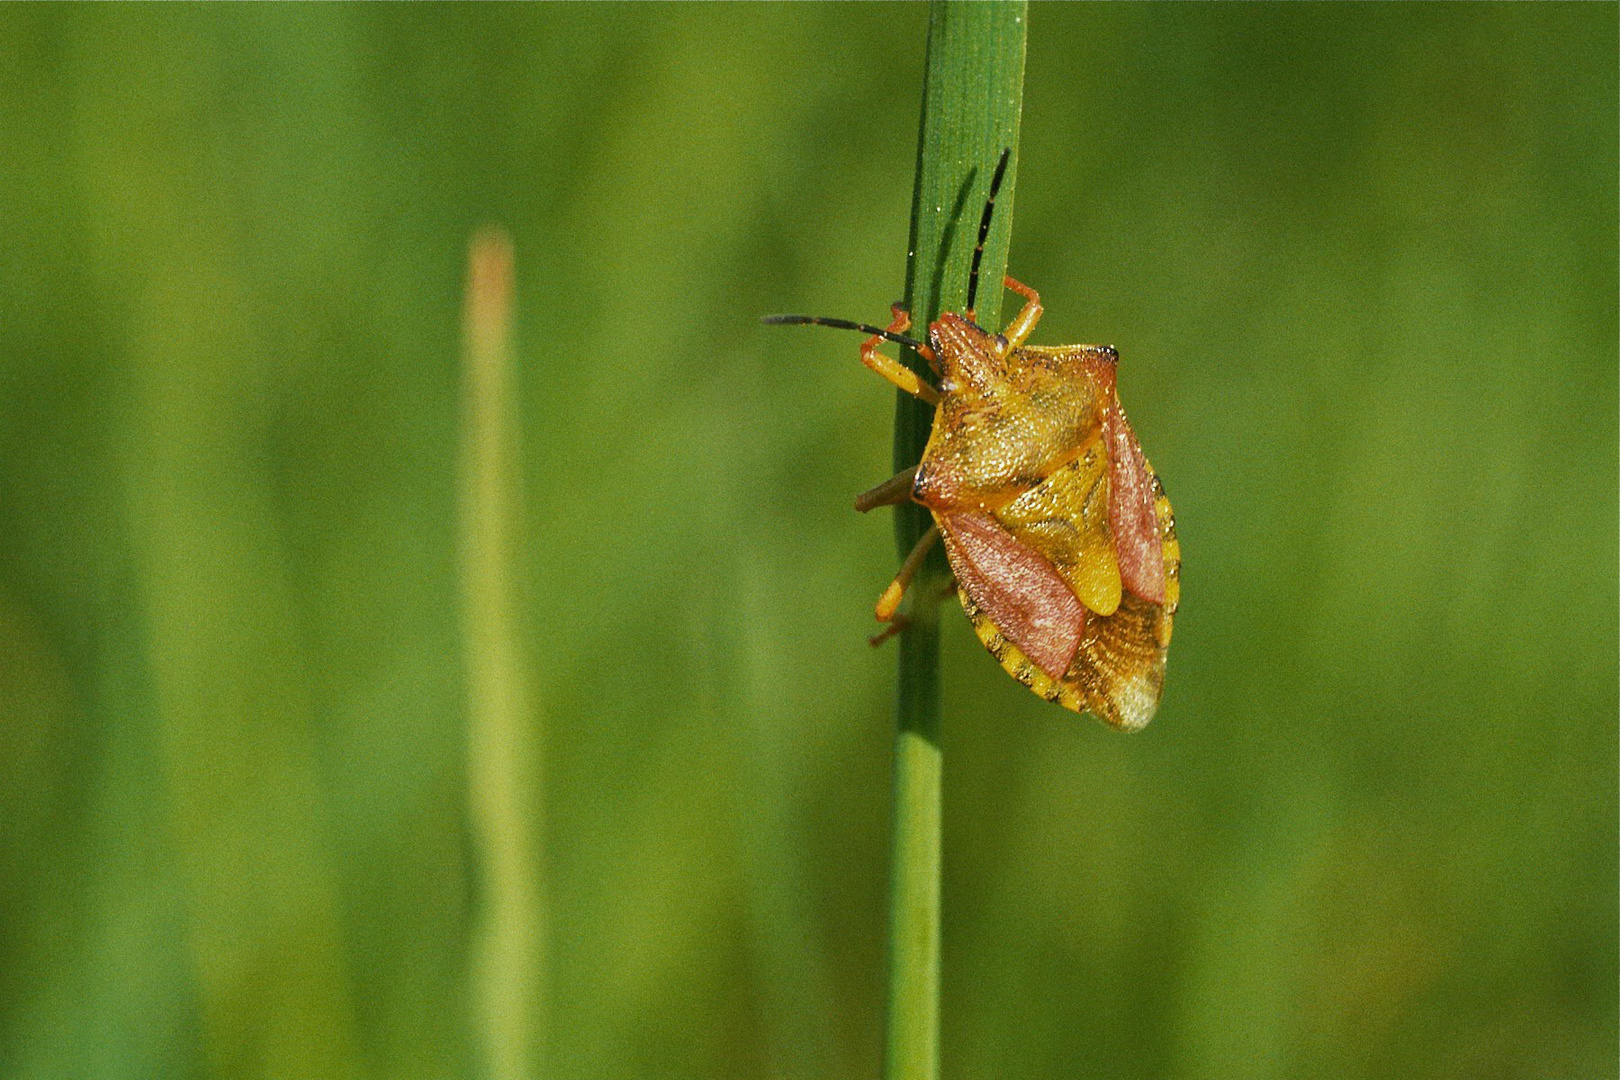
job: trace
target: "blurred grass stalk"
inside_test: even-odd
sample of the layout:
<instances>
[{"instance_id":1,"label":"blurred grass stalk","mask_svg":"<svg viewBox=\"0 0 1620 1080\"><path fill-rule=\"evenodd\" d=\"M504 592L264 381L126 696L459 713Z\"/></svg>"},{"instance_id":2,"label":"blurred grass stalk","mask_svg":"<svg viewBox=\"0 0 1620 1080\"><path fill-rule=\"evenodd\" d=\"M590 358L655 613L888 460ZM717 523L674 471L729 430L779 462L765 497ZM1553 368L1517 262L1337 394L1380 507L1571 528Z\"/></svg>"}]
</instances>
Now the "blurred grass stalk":
<instances>
[{"instance_id":1,"label":"blurred grass stalk","mask_svg":"<svg viewBox=\"0 0 1620 1080\"><path fill-rule=\"evenodd\" d=\"M515 581L520 463L512 361L513 251L506 233L490 227L476 233L471 242L464 314L462 436L459 484L459 565L469 712L468 775L471 820L481 873L480 919L472 957L474 1002L485 1069L492 1080L530 1080L539 1070L543 901L538 843L538 721L520 653Z\"/></svg>"},{"instance_id":2,"label":"blurred grass stalk","mask_svg":"<svg viewBox=\"0 0 1620 1080\"><path fill-rule=\"evenodd\" d=\"M1025 53L1026 6L1023 1L932 0L930 12L924 94L912 213L905 301L917 327L925 327L944 310L965 308L967 282L979 215L994 166L1004 147L1015 150L985 250L978 316L984 325L997 327L1010 232ZM889 974L884 1073L887 1080L933 1080L938 1074L939 1026L942 760L940 736L937 602L949 572L938 544L911 586L911 623L900 637L888 951ZM897 396L894 461L897 472L918 462L932 424L932 408L902 393ZM933 522L922 506L901 504L895 524L902 559ZM927 375L920 357L908 353L906 359Z\"/></svg>"}]
</instances>

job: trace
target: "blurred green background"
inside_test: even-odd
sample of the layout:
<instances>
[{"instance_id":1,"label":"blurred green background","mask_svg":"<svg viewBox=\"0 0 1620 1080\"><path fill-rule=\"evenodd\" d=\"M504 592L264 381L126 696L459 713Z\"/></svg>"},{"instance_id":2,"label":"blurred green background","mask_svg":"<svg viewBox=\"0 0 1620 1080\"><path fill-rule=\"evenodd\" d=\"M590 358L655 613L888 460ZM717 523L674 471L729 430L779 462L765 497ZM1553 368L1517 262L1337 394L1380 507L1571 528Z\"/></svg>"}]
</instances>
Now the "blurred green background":
<instances>
[{"instance_id":1,"label":"blurred green background","mask_svg":"<svg viewBox=\"0 0 1620 1080\"><path fill-rule=\"evenodd\" d=\"M879 1061L893 651L869 650L870 606L896 562L888 521L851 512L851 495L888 475L892 392L857 363L855 335L758 327L757 315L789 309L879 321L901 290L927 12L922 5L0 7L0 1075L7 1077L465 1077L479 1074L466 966L480 891L468 826L454 518L460 292L468 234L484 221L508 225L517 244L527 507L525 600L545 750L548 1078L864 1077ZM1044 704L1004 676L958 617L945 620L946 804L944 1055L946 1077L1584 1078L1616 1076L1617 364L1616 5L1035 5L1010 269L1047 301L1037 342L1110 341L1122 349L1121 395L1178 511L1185 589L1160 717L1131 738Z\"/></svg>"}]
</instances>

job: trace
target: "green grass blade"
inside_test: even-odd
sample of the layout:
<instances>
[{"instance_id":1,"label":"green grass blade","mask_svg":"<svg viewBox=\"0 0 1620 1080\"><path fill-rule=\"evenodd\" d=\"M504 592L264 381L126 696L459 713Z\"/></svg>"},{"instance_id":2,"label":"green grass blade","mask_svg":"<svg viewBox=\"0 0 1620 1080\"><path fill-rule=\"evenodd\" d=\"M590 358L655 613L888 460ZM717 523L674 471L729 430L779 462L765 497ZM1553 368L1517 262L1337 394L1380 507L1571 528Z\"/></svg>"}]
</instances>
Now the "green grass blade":
<instances>
[{"instance_id":1,"label":"green grass blade","mask_svg":"<svg viewBox=\"0 0 1620 1080\"><path fill-rule=\"evenodd\" d=\"M541 992L542 906L539 850L537 720L519 643L515 580L519 460L511 354L512 251L506 234L490 230L473 237L464 326L463 439L460 484L460 563L470 719L468 757L470 812L479 853L483 888L482 918L475 945L473 983L486 1074L496 1080L527 1080L537 1075Z\"/></svg>"},{"instance_id":2,"label":"green grass blade","mask_svg":"<svg viewBox=\"0 0 1620 1080\"><path fill-rule=\"evenodd\" d=\"M931 6L924 97L912 215L905 301L919 331L942 311L963 308L978 222L992 171L1004 147L1014 151L985 250L977 314L985 325L997 325L1010 228L1025 50L1026 6L1021 2L978 3L965 0L935 0ZM889 938L889 978L884 1076L890 1080L931 1080L938 1075L942 754L940 738L937 607L933 604L947 572L942 547L937 547L912 585L912 623L900 637ZM896 412L895 461L897 470L917 463L927 439L933 410L902 393ZM902 504L897 515L897 539L902 558L932 523L920 506Z\"/></svg>"}]
</instances>

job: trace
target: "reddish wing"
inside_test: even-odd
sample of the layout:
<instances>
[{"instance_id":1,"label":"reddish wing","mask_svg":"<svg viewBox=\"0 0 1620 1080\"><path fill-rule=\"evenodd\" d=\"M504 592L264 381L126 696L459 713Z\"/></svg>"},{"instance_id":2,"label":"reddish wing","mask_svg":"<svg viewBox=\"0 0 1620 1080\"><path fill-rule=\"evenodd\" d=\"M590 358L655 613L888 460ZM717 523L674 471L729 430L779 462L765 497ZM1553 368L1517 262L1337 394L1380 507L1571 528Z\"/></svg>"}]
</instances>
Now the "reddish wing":
<instances>
[{"instance_id":1,"label":"reddish wing","mask_svg":"<svg viewBox=\"0 0 1620 1080\"><path fill-rule=\"evenodd\" d=\"M1155 497L1152 478L1139 444L1117 400L1104 412L1103 433L1110 461L1109 519L1123 586L1141 599L1162 605L1166 599L1165 557L1155 510Z\"/></svg>"},{"instance_id":2,"label":"reddish wing","mask_svg":"<svg viewBox=\"0 0 1620 1080\"><path fill-rule=\"evenodd\" d=\"M1069 669L1081 641L1085 623L1085 609L1049 560L1017 540L988 514L973 512L949 515L940 519L951 565L960 585L1011 643L1052 679L1061 679Z\"/></svg>"}]
</instances>

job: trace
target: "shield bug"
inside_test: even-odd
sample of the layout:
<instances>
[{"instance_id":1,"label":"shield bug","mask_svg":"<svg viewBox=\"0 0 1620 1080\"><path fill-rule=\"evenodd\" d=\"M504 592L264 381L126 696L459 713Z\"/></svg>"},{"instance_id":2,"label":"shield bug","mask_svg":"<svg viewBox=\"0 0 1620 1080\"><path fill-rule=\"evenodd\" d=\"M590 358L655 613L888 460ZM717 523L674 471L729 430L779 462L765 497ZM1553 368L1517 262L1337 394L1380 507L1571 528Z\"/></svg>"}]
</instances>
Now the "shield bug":
<instances>
[{"instance_id":1,"label":"shield bug","mask_svg":"<svg viewBox=\"0 0 1620 1080\"><path fill-rule=\"evenodd\" d=\"M823 316L767 316L766 323L832 326L870 334L859 350L864 364L899 388L935 406L932 430L919 463L856 498L857 510L914 501L930 510L935 525L922 537L876 605L878 620L895 623L905 589L933 543L942 538L961 602L981 642L1008 673L1040 696L1077 712L1087 709L1114 727L1136 731L1150 720L1161 696L1166 654L1179 597L1180 554L1171 506L1124 413L1116 391L1117 352L1110 345L1036 346L1025 344L1043 312L1037 292L1007 276L1003 285L1026 300L1020 312L1000 335L978 326L974 309L984 245L1011 150L1002 151L979 224L964 312L943 314L929 326L926 342L907 336L911 316L897 303L887 329ZM878 349L886 341L914 350L926 360L936 379L932 384Z\"/></svg>"}]
</instances>

